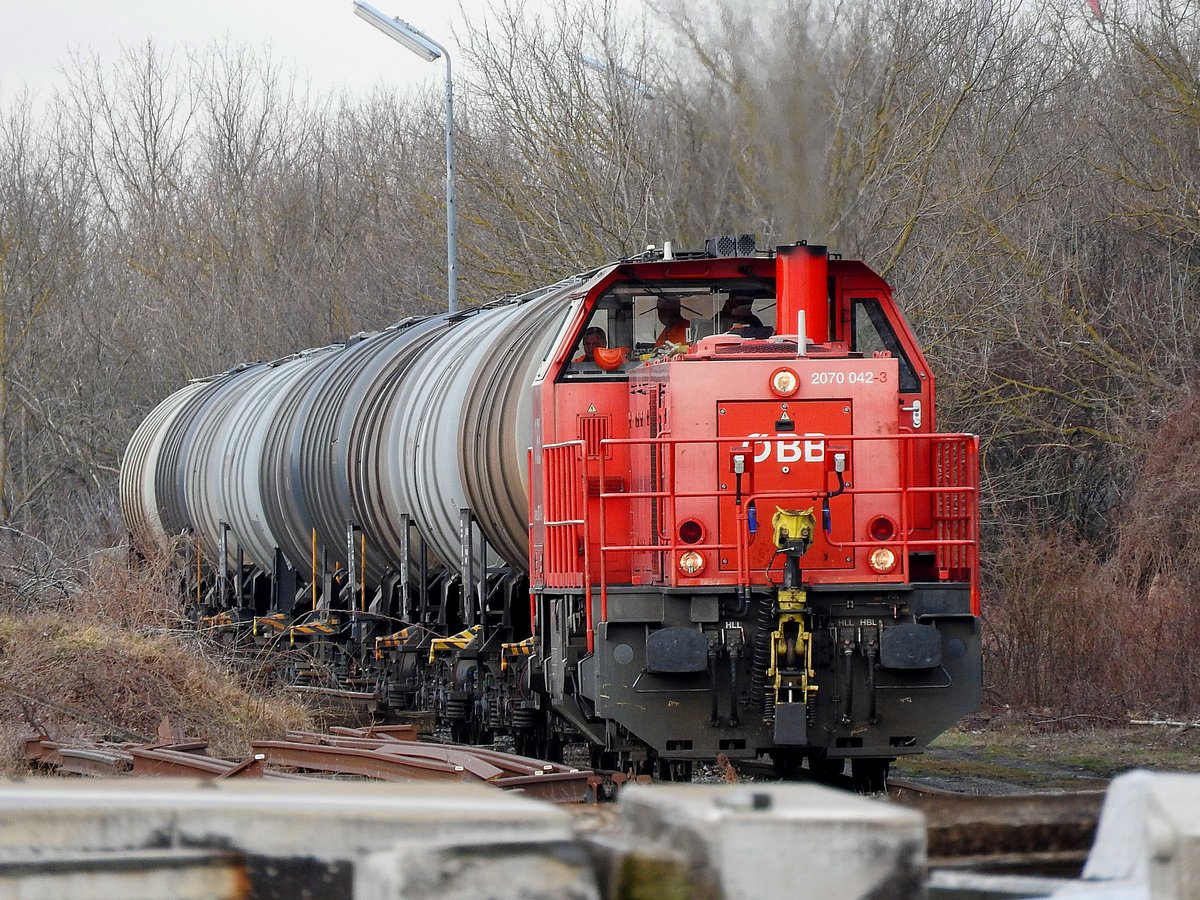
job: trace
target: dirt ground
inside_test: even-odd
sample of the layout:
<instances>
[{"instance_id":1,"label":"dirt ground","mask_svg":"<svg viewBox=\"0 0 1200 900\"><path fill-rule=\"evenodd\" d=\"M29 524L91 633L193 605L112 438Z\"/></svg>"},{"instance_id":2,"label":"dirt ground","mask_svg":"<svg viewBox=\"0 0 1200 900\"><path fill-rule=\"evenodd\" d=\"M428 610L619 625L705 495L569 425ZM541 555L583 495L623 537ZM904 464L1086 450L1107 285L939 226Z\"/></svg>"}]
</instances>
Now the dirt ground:
<instances>
[{"instance_id":1,"label":"dirt ground","mask_svg":"<svg viewBox=\"0 0 1200 900\"><path fill-rule=\"evenodd\" d=\"M1035 717L975 717L935 740L926 754L896 760L891 777L912 780L955 791L978 793L1103 790L1114 776L1138 768L1166 771L1200 772L1200 723L1185 725L1134 725L1109 721L1095 724L1086 719Z\"/></svg>"}]
</instances>

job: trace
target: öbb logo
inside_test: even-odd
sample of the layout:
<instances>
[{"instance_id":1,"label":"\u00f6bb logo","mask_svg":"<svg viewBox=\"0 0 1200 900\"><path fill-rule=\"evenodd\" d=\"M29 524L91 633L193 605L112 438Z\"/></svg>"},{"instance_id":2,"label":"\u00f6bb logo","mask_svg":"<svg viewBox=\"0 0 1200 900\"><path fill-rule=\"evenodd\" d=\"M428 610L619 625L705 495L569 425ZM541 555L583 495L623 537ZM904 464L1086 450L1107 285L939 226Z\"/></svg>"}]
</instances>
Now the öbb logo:
<instances>
[{"instance_id":1,"label":"\u00f6bb logo","mask_svg":"<svg viewBox=\"0 0 1200 900\"><path fill-rule=\"evenodd\" d=\"M763 433L753 433L748 436L754 440L754 461L759 464L774 455L777 463L786 464L802 461L807 462L823 462L825 458L825 448L824 433L807 433L800 438L784 438ZM752 442L748 440L741 445L749 449Z\"/></svg>"}]
</instances>

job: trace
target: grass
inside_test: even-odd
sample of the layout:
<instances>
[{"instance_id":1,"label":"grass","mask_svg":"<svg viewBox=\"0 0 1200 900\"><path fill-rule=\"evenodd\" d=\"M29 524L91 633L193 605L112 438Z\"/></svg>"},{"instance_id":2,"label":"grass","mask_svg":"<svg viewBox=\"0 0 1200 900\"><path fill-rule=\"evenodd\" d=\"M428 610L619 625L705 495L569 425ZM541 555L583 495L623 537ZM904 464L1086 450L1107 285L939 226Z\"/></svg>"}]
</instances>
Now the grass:
<instances>
[{"instance_id":1,"label":"grass","mask_svg":"<svg viewBox=\"0 0 1200 900\"><path fill-rule=\"evenodd\" d=\"M925 754L899 759L893 768L897 777L993 781L1033 789L1080 788L1080 781L1105 781L1127 770L1141 768L1160 770L1200 772L1200 728L1179 729L1154 726L1123 726L1108 728L1080 728L1046 727L1027 717L1008 717L983 723L969 723L949 731L933 741Z\"/></svg>"}]
</instances>

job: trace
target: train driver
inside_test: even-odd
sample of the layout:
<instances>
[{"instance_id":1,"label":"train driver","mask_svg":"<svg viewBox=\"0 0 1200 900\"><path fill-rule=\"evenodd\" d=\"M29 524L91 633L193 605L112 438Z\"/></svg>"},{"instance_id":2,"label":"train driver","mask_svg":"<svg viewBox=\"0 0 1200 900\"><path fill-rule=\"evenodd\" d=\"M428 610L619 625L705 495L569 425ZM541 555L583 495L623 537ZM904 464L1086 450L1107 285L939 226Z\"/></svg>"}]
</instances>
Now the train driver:
<instances>
[{"instance_id":1,"label":"train driver","mask_svg":"<svg viewBox=\"0 0 1200 900\"><path fill-rule=\"evenodd\" d=\"M691 324L690 320L683 317L680 310L680 302L678 298L663 297L658 300L657 309L659 320L663 327L655 342L654 347L659 348L668 342L679 344L687 344L688 330Z\"/></svg>"},{"instance_id":2,"label":"train driver","mask_svg":"<svg viewBox=\"0 0 1200 900\"><path fill-rule=\"evenodd\" d=\"M731 294L726 301L719 315L718 324L720 331L737 334L744 332L746 337L768 337L771 330L766 328L760 318L753 312L753 297L740 294Z\"/></svg>"},{"instance_id":3,"label":"train driver","mask_svg":"<svg viewBox=\"0 0 1200 900\"><path fill-rule=\"evenodd\" d=\"M607 337L602 327L592 326L584 330L581 343L583 352L572 361L576 363L589 362L595 362L595 351L600 348L607 348Z\"/></svg>"}]
</instances>

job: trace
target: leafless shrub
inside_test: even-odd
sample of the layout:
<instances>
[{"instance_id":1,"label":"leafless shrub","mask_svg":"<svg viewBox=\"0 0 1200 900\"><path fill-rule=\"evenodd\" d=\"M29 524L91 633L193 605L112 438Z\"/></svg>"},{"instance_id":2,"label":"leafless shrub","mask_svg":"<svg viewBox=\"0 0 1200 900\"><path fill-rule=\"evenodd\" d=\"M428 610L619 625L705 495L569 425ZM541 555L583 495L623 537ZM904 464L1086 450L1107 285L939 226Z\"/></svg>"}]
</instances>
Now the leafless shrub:
<instances>
[{"instance_id":1,"label":"leafless shrub","mask_svg":"<svg viewBox=\"0 0 1200 900\"><path fill-rule=\"evenodd\" d=\"M93 553L78 564L56 557L49 545L9 529L0 529L10 559L24 561L7 565L8 572L20 571L27 579L19 585L8 579L8 601L0 612L0 743L15 747L20 736L42 732L56 738L108 735L120 740L153 739L164 716L190 736L205 738L218 753L244 753L250 741L282 735L288 728L312 724L305 706L281 693L278 682L227 650L216 652L198 630L183 620L181 558L168 551L135 558L125 545Z\"/></svg>"},{"instance_id":2,"label":"leafless shrub","mask_svg":"<svg viewBox=\"0 0 1200 900\"><path fill-rule=\"evenodd\" d=\"M115 627L141 631L161 631L178 630L184 623L181 588L184 582L183 561L175 552L166 549L133 558L125 545L91 553L85 578L79 588L61 608L63 615L87 622L107 623Z\"/></svg>"},{"instance_id":3,"label":"leafless shrub","mask_svg":"<svg viewBox=\"0 0 1200 900\"><path fill-rule=\"evenodd\" d=\"M151 740L164 716L186 733L207 739L217 753L245 752L250 740L282 735L288 727L302 726L310 720L301 705L276 695L251 695L226 671L198 652L194 643L170 634L152 634L42 613L0 619L0 721L19 722L56 738L110 733L115 739Z\"/></svg>"},{"instance_id":4,"label":"leafless shrub","mask_svg":"<svg viewBox=\"0 0 1200 900\"><path fill-rule=\"evenodd\" d=\"M990 701L1016 708L1119 716L1131 713L1193 716L1200 707L1195 686L1200 670L1200 573L1194 564L1200 550L1200 397L1192 397L1142 442L1132 493L1120 516L1112 520L1111 554L1103 560L1092 543L1047 529L1007 530L986 563L993 588L984 607Z\"/></svg>"},{"instance_id":5,"label":"leafless shrub","mask_svg":"<svg viewBox=\"0 0 1200 900\"><path fill-rule=\"evenodd\" d=\"M1112 653L1121 632L1116 615L1121 602L1108 587L1105 572L1093 549L1087 543L1043 529L1033 528L1009 531L987 561L988 581L994 587L988 593L984 606L985 674L989 702L1019 708L1043 708L1093 713L1123 701L1125 690Z\"/></svg>"},{"instance_id":6,"label":"leafless shrub","mask_svg":"<svg viewBox=\"0 0 1200 900\"><path fill-rule=\"evenodd\" d=\"M1131 667L1129 679L1140 687L1144 704L1153 709L1192 715L1200 706L1200 696L1195 688L1200 671L1200 573L1195 564L1200 546L1200 396L1191 396L1144 442L1131 497L1119 522L1119 544L1109 566L1113 583L1119 587L1119 610L1114 611L1122 631L1122 647L1134 648L1125 664Z\"/></svg>"}]
</instances>

